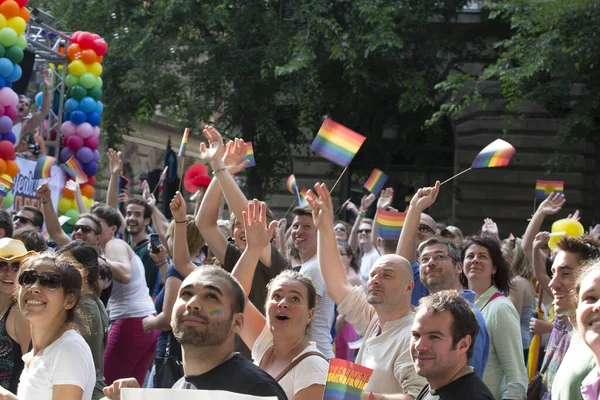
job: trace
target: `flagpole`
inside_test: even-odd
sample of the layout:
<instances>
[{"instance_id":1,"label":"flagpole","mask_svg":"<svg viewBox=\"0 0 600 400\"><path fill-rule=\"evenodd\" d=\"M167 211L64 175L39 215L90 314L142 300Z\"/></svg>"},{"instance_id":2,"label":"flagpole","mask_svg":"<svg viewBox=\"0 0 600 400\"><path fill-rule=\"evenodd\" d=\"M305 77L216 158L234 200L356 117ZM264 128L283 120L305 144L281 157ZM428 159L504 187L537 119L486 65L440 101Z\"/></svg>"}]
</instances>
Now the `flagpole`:
<instances>
[{"instance_id":1,"label":"flagpole","mask_svg":"<svg viewBox=\"0 0 600 400\"><path fill-rule=\"evenodd\" d=\"M349 198L344 202L334 211L334 215L336 214L343 209L343 208L351 199L351 197Z\"/></svg>"},{"instance_id":2,"label":"flagpole","mask_svg":"<svg viewBox=\"0 0 600 400\"><path fill-rule=\"evenodd\" d=\"M287 210L283 217L285 219L288 214L296 203L297 199L295 199Z\"/></svg>"},{"instance_id":3,"label":"flagpole","mask_svg":"<svg viewBox=\"0 0 600 400\"><path fill-rule=\"evenodd\" d=\"M179 190L177 191L181 192L181 187L183 179L183 176L185 168L185 153L182 157L182 164L180 177Z\"/></svg>"},{"instance_id":4,"label":"flagpole","mask_svg":"<svg viewBox=\"0 0 600 400\"><path fill-rule=\"evenodd\" d=\"M348 168L348 166L346 166L336 181L332 187L329 192L331 194L337 185Z\"/></svg>"},{"instance_id":5,"label":"flagpole","mask_svg":"<svg viewBox=\"0 0 600 400\"><path fill-rule=\"evenodd\" d=\"M470 166L469 168L449 178L441 183L440 186L445 184L446 183L463 174L471 170L472 169Z\"/></svg>"}]
</instances>

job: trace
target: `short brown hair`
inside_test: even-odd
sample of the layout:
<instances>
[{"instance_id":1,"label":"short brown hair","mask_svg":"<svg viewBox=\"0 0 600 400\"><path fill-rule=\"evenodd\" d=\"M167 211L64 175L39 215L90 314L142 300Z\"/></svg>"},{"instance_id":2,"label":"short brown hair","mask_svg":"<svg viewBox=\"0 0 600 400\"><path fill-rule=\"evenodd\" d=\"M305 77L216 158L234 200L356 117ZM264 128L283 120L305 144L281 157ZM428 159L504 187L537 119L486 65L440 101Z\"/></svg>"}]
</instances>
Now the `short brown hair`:
<instances>
[{"instance_id":1,"label":"short brown hair","mask_svg":"<svg viewBox=\"0 0 600 400\"><path fill-rule=\"evenodd\" d=\"M583 236L572 237L564 236L557 244L557 248L566 252L576 254L578 255L580 264L583 264L588 261L600 257L600 241L588 235L581 235Z\"/></svg>"}]
</instances>

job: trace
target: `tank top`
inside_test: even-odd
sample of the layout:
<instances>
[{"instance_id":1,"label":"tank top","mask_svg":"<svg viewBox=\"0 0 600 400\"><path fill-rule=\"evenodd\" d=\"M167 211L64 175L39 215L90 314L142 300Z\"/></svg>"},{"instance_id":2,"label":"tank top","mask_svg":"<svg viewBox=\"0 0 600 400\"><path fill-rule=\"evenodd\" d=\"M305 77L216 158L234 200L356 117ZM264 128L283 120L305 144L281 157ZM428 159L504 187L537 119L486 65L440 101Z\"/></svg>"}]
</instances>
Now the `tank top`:
<instances>
[{"instance_id":1,"label":"tank top","mask_svg":"<svg viewBox=\"0 0 600 400\"><path fill-rule=\"evenodd\" d=\"M130 260L131 270L131 278L128 284L124 284L113 280L113 286L111 295L108 304L108 310L111 322L117 319L144 317L155 313L154 304L148 292L148 288L146 283L144 267L140 258L132 251L133 256Z\"/></svg>"},{"instance_id":2,"label":"tank top","mask_svg":"<svg viewBox=\"0 0 600 400\"><path fill-rule=\"evenodd\" d=\"M11 338L6 330L6 322L13 305L11 305L5 313L0 321L0 385L4 388L15 394L16 394L20 376L24 367L24 363L22 357L21 347L15 340Z\"/></svg>"}]
</instances>

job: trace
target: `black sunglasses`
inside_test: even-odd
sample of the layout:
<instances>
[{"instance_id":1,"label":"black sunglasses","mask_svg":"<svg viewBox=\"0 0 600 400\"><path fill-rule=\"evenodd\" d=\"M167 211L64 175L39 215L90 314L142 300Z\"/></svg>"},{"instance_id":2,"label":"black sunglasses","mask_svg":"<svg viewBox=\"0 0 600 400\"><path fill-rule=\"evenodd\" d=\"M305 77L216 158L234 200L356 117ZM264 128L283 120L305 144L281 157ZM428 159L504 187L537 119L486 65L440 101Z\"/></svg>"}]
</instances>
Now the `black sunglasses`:
<instances>
[{"instance_id":1,"label":"black sunglasses","mask_svg":"<svg viewBox=\"0 0 600 400\"><path fill-rule=\"evenodd\" d=\"M13 272L17 273L19 271L21 262L19 261L12 262L0 261L0 272L2 272L4 271L10 266Z\"/></svg>"},{"instance_id":2,"label":"black sunglasses","mask_svg":"<svg viewBox=\"0 0 600 400\"><path fill-rule=\"evenodd\" d=\"M59 273L51 271L43 271L39 273L33 269L29 269L22 272L19 277L18 280L19 285L23 287L30 287L38 281L43 288L50 290L55 290L62 286L63 278Z\"/></svg>"},{"instance_id":3,"label":"black sunglasses","mask_svg":"<svg viewBox=\"0 0 600 400\"><path fill-rule=\"evenodd\" d=\"M363 233L367 233L367 234L372 232L372 230L370 229L360 229L356 232L359 234Z\"/></svg>"},{"instance_id":4,"label":"black sunglasses","mask_svg":"<svg viewBox=\"0 0 600 400\"><path fill-rule=\"evenodd\" d=\"M80 231L85 234L89 234L91 232L95 232L93 233L97 234L97 231L92 228L92 227L84 225L74 225L72 229L72 233L76 233L76 232Z\"/></svg>"},{"instance_id":5,"label":"black sunglasses","mask_svg":"<svg viewBox=\"0 0 600 400\"><path fill-rule=\"evenodd\" d=\"M33 220L23 216L13 215L12 220L13 218L13 222L17 222L18 221L23 224L28 223L34 224L33 221Z\"/></svg>"}]
</instances>

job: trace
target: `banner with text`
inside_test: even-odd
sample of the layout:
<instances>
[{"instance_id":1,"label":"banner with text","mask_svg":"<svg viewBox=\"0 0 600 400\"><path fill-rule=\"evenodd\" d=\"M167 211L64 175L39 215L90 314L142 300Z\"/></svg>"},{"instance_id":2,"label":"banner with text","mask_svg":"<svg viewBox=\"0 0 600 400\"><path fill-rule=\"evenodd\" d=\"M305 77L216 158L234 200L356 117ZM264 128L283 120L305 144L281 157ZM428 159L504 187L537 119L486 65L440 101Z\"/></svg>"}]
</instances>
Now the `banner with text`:
<instances>
[{"instance_id":1,"label":"banner with text","mask_svg":"<svg viewBox=\"0 0 600 400\"><path fill-rule=\"evenodd\" d=\"M59 166L52 166L51 173L52 178L40 179L34 179L34 171L37 163L33 160L17 157L16 161L19 167L19 173L13 180L14 185L12 191L14 198L13 206L7 211L17 210L26 205L30 205L42 210L41 200L36 195L37 188L44 182L48 182L51 189L51 198L54 209L57 210L58 202L61 192L65 185L66 181L66 177L64 172Z\"/></svg>"}]
</instances>

